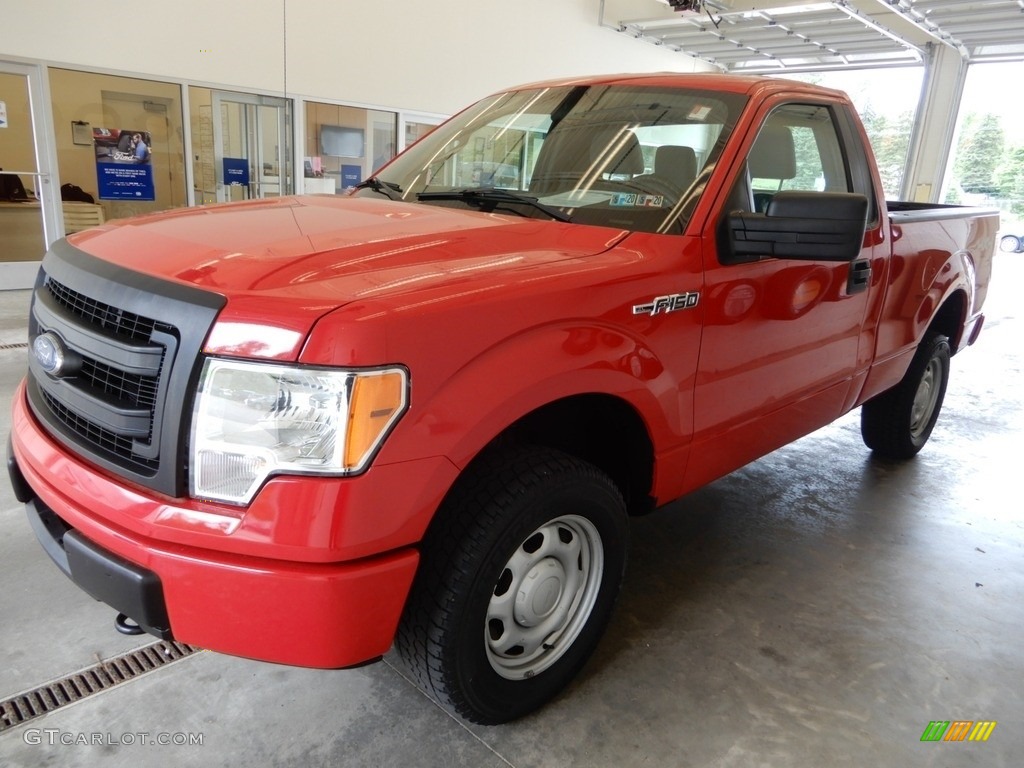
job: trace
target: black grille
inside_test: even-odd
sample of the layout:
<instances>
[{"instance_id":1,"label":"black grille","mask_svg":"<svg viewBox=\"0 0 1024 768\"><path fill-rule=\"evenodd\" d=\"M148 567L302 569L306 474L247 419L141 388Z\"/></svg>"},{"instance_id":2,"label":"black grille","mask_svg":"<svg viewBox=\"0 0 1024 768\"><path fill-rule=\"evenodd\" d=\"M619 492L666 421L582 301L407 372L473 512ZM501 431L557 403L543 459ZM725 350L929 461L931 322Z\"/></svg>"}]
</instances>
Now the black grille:
<instances>
[{"instance_id":1,"label":"black grille","mask_svg":"<svg viewBox=\"0 0 1024 768\"><path fill-rule=\"evenodd\" d=\"M53 343L65 349L64 365L48 372L38 357L30 353L27 397L34 414L47 431L70 452L135 483L167 495L182 496L187 489L187 465L184 458L187 422L181 415L189 410L202 356L202 344L226 299L205 290L160 279L93 256L60 239L48 251L34 292L29 327L29 347L45 332L54 335Z\"/></svg>"},{"instance_id":2,"label":"black grille","mask_svg":"<svg viewBox=\"0 0 1024 768\"><path fill-rule=\"evenodd\" d=\"M154 376L144 376L119 370L101 362L85 357L80 375L90 387L133 407L144 408L151 410L155 407L159 380L159 372Z\"/></svg>"},{"instance_id":3,"label":"black grille","mask_svg":"<svg viewBox=\"0 0 1024 768\"><path fill-rule=\"evenodd\" d=\"M62 383L63 396L56 391L43 391L43 399L53 416L85 445L111 458L121 466L143 474L153 474L159 467L158 456L150 452L166 347L157 341L177 333L172 326L95 299L49 276L44 283L44 289L64 314L55 318L53 328L40 324L37 328L38 333L52 331L64 336L68 330L81 329L96 338L110 339L106 354L116 354L115 348L145 349L153 356L146 374L126 370L77 350L82 365L74 376ZM75 406L74 392L81 392L114 408L132 410L135 429L118 431L107 427L107 414Z\"/></svg>"},{"instance_id":4,"label":"black grille","mask_svg":"<svg viewBox=\"0 0 1024 768\"><path fill-rule=\"evenodd\" d=\"M86 296L51 278L47 278L46 287L57 303L89 324L115 334L137 341L148 341L157 325L156 321L150 318L126 311Z\"/></svg>"},{"instance_id":5,"label":"black grille","mask_svg":"<svg viewBox=\"0 0 1024 768\"><path fill-rule=\"evenodd\" d=\"M133 449L134 441L130 438L118 435L73 412L46 392L42 392L43 398L53 415L68 429L85 441L106 453L118 457L122 463L144 473L151 473L159 466L159 462L138 456Z\"/></svg>"}]
</instances>

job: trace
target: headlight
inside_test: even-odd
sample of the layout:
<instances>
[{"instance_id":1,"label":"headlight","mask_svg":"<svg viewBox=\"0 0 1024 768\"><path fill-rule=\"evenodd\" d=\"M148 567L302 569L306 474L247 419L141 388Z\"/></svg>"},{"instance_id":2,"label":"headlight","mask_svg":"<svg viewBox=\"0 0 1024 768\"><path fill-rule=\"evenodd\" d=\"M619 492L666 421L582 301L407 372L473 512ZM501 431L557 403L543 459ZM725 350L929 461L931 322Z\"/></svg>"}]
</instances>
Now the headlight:
<instances>
[{"instance_id":1,"label":"headlight","mask_svg":"<svg viewBox=\"0 0 1024 768\"><path fill-rule=\"evenodd\" d=\"M407 406L408 376L402 368L357 371L208 359L203 369L193 415L191 448L190 487L192 496L243 505L249 503L266 478L278 473L344 475L361 472Z\"/></svg>"}]
</instances>

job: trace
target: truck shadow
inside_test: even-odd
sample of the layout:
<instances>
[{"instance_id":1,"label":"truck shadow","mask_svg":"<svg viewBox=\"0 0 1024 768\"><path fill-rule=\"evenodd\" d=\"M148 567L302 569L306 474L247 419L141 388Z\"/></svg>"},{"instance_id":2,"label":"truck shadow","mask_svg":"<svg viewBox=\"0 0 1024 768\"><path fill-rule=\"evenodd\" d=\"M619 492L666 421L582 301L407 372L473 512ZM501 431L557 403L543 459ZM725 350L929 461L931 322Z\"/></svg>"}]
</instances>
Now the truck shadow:
<instances>
[{"instance_id":1,"label":"truck shadow","mask_svg":"<svg viewBox=\"0 0 1024 768\"><path fill-rule=\"evenodd\" d=\"M767 456L651 514L632 521L629 565L614 619L584 677L600 674L640 650L667 663L691 664L709 656L748 657L753 652L777 661L789 657L769 643L757 641L770 624L777 641L810 642L821 627L812 614L827 615L839 610L855 623L858 615L873 617L892 608L879 604L879 582L898 569L907 544L921 523L914 511L928 485L928 475L941 469L922 461L893 464L872 459L860 441L858 426L848 418Z\"/></svg>"}]
</instances>

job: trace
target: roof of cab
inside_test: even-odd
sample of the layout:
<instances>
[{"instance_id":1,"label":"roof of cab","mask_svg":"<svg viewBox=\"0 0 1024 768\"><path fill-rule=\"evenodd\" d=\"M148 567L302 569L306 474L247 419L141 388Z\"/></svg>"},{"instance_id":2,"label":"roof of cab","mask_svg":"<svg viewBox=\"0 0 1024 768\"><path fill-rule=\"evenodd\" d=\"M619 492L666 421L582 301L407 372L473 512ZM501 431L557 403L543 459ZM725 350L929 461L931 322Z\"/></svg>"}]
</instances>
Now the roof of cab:
<instances>
[{"instance_id":1,"label":"roof of cab","mask_svg":"<svg viewBox=\"0 0 1024 768\"><path fill-rule=\"evenodd\" d=\"M535 82L513 87L506 90L531 90L548 87L600 85L629 85L703 89L737 93L753 94L757 92L768 94L780 91L794 91L820 94L847 99L846 94L840 91L800 81L773 77L744 75L733 75L714 72L686 73L668 72L651 73L625 73L563 78Z\"/></svg>"}]
</instances>

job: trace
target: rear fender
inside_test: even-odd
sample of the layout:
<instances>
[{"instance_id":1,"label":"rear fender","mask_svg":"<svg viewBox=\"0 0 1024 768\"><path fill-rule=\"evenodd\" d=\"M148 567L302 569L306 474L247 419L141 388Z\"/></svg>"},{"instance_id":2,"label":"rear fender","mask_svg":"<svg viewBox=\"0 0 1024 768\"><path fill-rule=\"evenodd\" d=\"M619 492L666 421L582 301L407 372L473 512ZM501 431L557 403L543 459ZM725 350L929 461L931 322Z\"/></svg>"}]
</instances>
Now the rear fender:
<instances>
[{"instance_id":1,"label":"rear fender","mask_svg":"<svg viewBox=\"0 0 1024 768\"><path fill-rule=\"evenodd\" d=\"M903 328L887 340L891 342L902 336L902 343L894 349L879 349L856 405L860 404L898 384L906 373L917 347L929 329L938 331L949 337L951 350L957 351L964 340L964 330L977 304L975 287L976 275L975 258L966 250L947 255L933 251L920 253L916 287L909 286L901 303L900 318L894 322ZM893 307L886 307L885 312L893 312ZM887 305L895 299L887 296Z\"/></svg>"},{"instance_id":2,"label":"rear fender","mask_svg":"<svg viewBox=\"0 0 1024 768\"><path fill-rule=\"evenodd\" d=\"M978 312L977 270L975 260L970 252L962 250L951 255L937 272L921 305L915 328L915 348L928 330L937 330L949 338L951 349L955 354L964 341L964 331L969 319L974 317Z\"/></svg>"}]
</instances>

